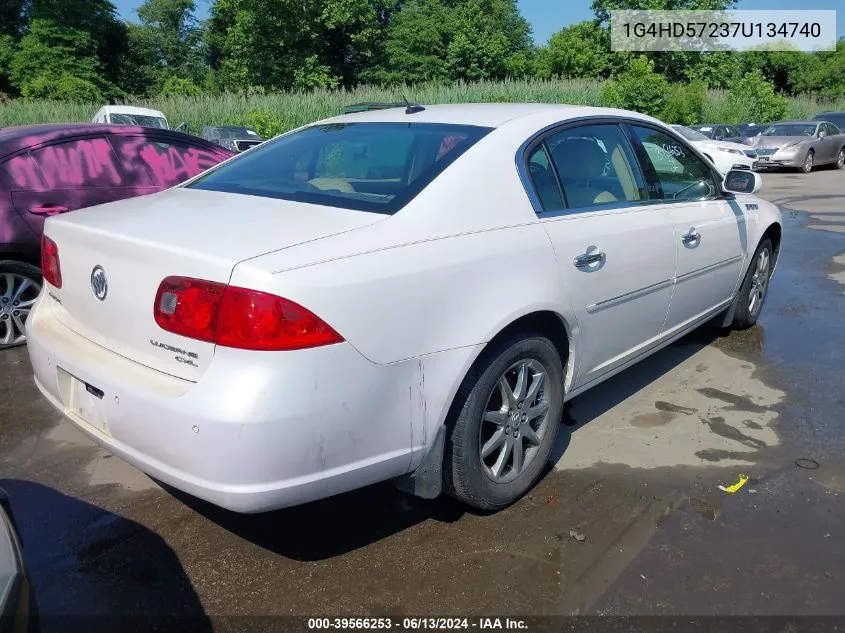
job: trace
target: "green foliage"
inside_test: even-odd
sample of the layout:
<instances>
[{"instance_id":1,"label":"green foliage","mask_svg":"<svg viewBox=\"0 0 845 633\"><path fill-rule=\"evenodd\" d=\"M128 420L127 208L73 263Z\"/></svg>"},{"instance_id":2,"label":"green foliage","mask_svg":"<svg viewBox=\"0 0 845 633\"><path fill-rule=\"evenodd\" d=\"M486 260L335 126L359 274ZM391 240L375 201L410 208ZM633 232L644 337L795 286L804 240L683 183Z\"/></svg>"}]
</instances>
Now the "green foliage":
<instances>
[{"instance_id":1,"label":"green foliage","mask_svg":"<svg viewBox=\"0 0 845 633\"><path fill-rule=\"evenodd\" d=\"M450 2L443 0L408 0L392 20L385 45L385 69L373 75L383 83L416 83L430 81L466 81L528 76L531 72L533 51L530 26L520 14L514 0L465 0L461 2Z\"/></svg>"},{"instance_id":2,"label":"green foliage","mask_svg":"<svg viewBox=\"0 0 845 633\"><path fill-rule=\"evenodd\" d=\"M766 123L782 119L786 116L788 109L788 101L783 97L776 94L773 86L758 70L746 74L731 86L728 93L728 105L730 110L726 123L734 123L749 121L757 123Z\"/></svg>"},{"instance_id":3,"label":"green foliage","mask_svg":"<svg viewBox=\"0 0 845 633\"><path fill-rule=\"evenodd\" d=\"M603 103L608 106L633 110L651 115L656 117L661 115L666 104L666 97L669 87L667 80L661 75L654 72L654 62L644 56L640 56L633 59L628 70L620 74L606 85L603 94Z\"/></svg>"},{"instance_id":4,"label":"green foliage","mask_svg":"<svg viewBox=\"0 0 845 633\"><path fill-rule=\"evenodd\" d=\"M270 111L265 109L249 112L246 117L249 126L253 128L259 135L266 139L274 137L285 131L283 122Z\"/></svg>"},{"instance_id":5,"label":"green foliage","mask_svg":"<svg viewBox=\"0 0 845 633\"><path fill-rule=\"evenodd\" d=\"M161 96L172 96L176 95L189 96L198 96L202 93L202 89L190 80L175 76L171 76L165 81L161 91Z\"/></svg>"},{"instance_id":6,"label":"green foliage","mask_svg":"<svg viewBox=\"0 0 845 633\"><path fill-rule=\"evenodd\" d=\"M601 28L596 21L584 21L564 28L552 35L547 45L538 51L534 66L536 76L546 79L555 77L572 78L584 77L588 78L605 77L610 73L612 66L609 36L608 31Z\"/></svg>"},{"instance_id":7,"label":"green foliage","mask_svg":"<svg viewBox=\"0 0 845 633\"><path fill-rule=\"evenodd\" d=\"M611 11L616 10L709 10L713 11L729 9L736 6L738 0L593 0L591 8L600 22L605 24L609 23Z\"/></svg>"},{"instance_id":8,"label":"green foliage","mask_svg":"<svg viewBox=\"0 0 845 633\"><path fill-rule=\"evenodd\" d=\"M707 92L705 84L699 80L688 84L678 84L672 85L669 91L664 108L660 118L668 123L686 125L692 125L703 122L704 111L707 100Z\"/></svg>"},{"instance_id":9,"label":"green foliage","mask_svg":"<svg viewBox=\"0 0 845 633\"><path fill-rule=\"evenodd\" d=\"M10 61L9 76L12 84L25 96L35 97L36 95L55 94L55 98L62 100L86 99L95 95L102 99L104 95L113 95L117 92L115 87L103 78L102 67L96 55L96 46L87 32L60 25L50 20L36 19L31 22L29 33L22 38ZM62 84L50 90L49 81L58 81Z\"/></svg>"},{"instance_id":10,"label":"green foliage","mask_svg":"<svg viewBox=\"0 0 845 633\"><path fill-rule=\"evenodd\" d=\"M81 103L100 102L104 101L104 95L98 86L93 82L65 73L59 76L48 74L39 75L31 79L24 84L22 92L23 96L32 99L43 99L59 101Z\"/></svg>"}]
</instances>

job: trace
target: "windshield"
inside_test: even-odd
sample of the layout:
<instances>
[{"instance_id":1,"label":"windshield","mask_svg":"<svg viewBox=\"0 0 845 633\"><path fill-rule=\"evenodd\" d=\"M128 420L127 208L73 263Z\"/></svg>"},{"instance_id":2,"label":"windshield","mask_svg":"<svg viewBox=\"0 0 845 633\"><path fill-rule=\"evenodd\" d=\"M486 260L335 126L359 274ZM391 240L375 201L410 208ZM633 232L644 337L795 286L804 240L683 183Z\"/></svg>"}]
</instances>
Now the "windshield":
<instances>
[{"instance_id":1,"label":"windshield","mask_svg":"<svg viewBox=\"0 0 845 633\"><path fill-rule=\"evenodd\" d=\"M124 124L165 129L169 129L165 118L145 115L118 113L112 113L110 116L111 123L118 124Z\"/></svg>"},{"instance_id":2,"label":"windshield","mask_svg":"<svg viewBox=\"0 0 845 633\"><path fill-rule=\"evenodd\" d=\"M312 126L265 143L245 154L209 172L186 187L190 188L267 197L381 213L394 213L414 197L450 164L492 129L484 127L417 123L353 123Z\"/></svg>"},{"instance_id":3,"label":"windshield","mask_svg":"<svg viewBox=\"0 0 845 633\"><path fill-rule=\"evenodd\" d=\"M679 132L682 136L688 140L693 141L703 141L709 140L708 137L701 133L685 126L673 126L675 130Z\"/></svg>"},{"instance_id":4,"label":"windshield","mask_svg":"<svg viewBox=\"0 0 845 633\"><path fill-rule=\"evenodd\" d=\"M246 127L240 127L232 126L230 127L226 127L214 128L211 133L211 136L222 139L246 139L251 138L258 139L259 135L254 131Z\"/></svg>"},{"instance_id":5,"label":"windshield","mask_svg":"<svg viewBox=\"0 0 845 633\"><path fill-rule=\"evenodd\" d=\"M797 124L780 124L772 125L761 134L764 136L784 136L788 137L809 136L814 136L816 129L816 124L806 124L801 123Z\"/></svg>"}]
</instances>

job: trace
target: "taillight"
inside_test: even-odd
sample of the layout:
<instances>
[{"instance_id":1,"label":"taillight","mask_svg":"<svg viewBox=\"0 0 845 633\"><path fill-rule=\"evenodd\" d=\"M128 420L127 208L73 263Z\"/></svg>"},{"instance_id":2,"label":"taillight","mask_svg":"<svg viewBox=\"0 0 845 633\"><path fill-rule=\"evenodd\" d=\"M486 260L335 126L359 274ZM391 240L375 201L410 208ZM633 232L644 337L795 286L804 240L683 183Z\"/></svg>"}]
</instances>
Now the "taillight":
<instances>
[{"instance_id":1,"label":"taillight","mask_svg":"<svg viewBox=\"0 0 845 633\"><path fill-rule=\"evenodd\" d=\"M62 280L58 248L55 242L45 235L42 235L41 246L41 267L44 280L57 288L62 288Z\"/></svg>"},{"instance_id":2,"label":"taillight","mask_svg":"<svg viewBox=\"0 0 845 633\"><path fill-rule=\"evenodd\" d=\"M208 281L181 277L168 277L160 284L155 301L154 313L157 324L166 331L223 346L251 350L291 350L316 347L340 342L344 339L321 319L300 305L272 294Z\"/></svg>"}]
</instances>

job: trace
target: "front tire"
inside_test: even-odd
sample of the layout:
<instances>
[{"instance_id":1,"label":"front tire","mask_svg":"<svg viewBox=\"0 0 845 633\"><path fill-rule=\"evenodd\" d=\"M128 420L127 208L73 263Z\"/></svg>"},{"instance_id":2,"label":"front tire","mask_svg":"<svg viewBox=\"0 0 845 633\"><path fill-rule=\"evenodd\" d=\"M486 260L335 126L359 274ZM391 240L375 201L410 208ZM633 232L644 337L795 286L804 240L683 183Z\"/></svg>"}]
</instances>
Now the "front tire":
<instances>
[{"instance_id":1,"label":"front tire","mask_svg":"<svg viewBox=\"0 0 845 633\"><path fill-rule=\"evenodd\" d=\"M807 174L813 171L814 163L814 150L809 150L805 158L804 164L801 168L801 172Z\"/></svg>"},{"instance_id":2,"label":"front tire","mask_svg":"<svg viewBox=\"0 0 845 633\"><path fill-rule=\"evenodd\" d=\"M835 169L840 170L845 166L845 146L839 151L835 165Z\"/></svg>"},{"instance_id":3,"label":"front tire","mask_svg":"<svg viewBox=\"0 0 845 633\"><path fill-rule=\"evenodd\" d=\"M564 383L563 363L555 347L549 339L537 333L524 333L504 341L482 356L464 380L459 390L447 424L448 433L444 458L444 480L446 491L455 498L481 510L496 510L508 506L523 496L534 484L545 468L556 437L563 407Z\"/></svg>"},{"instance_id":4,"label":"front tire","mask_svg":"<svg viewBox=\"0 0 845 633\"><path fill-rule=\"evenodd\" d=\"M758 246L739 291L738 301L735 311L732 325L733 329L742 330L752 327L757 321L766 297L772 270L773 256L774 250L770 238L765 238Z\"/></svg>"},{"instance_id":5,"label":"front tire","mask_svg":"<svg viewBox=\"0 0 845 633\"><path fill-rule=\"evenodd\" d=\"M27 318L40 292L42 281L41 271L36 267L26 263L10 260L0 260L0 351L26 343L24 326Z\"/></svg>"}]
</instances>

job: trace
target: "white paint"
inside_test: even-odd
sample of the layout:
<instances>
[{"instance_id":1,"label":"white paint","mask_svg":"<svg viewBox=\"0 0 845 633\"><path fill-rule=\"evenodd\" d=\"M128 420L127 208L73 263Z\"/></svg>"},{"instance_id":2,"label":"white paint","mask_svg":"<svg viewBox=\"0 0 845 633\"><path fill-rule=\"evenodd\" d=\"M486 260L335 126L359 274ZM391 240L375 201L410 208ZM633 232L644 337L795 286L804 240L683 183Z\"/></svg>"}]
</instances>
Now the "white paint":
<instances>
[{"instance_id":1,"label":"white paint","mask_svg":"<svg viewBox=\"0 0 845 633\"><path fill-rule=\"evenodd\" d=\"M433 106L413 116L413 121L486 125L496 128L459 158L396 215L388 216L231 194L179 189L51 218L45 232L58 243L64 284L60 291L47 284L27 324L28 348L39 389L61 411L68 399L56 377L56 366L104 391L110 438L77 421L80 428L96 441L158 479L229 509L250 512L297 504L403 474L416 467L427 452L463 378L488 341L517 318L541 310L557 313L570 333L572 355L566 382L571 393L586 389L663 346L728 305L765 228L781 219L776 207L753 196L737 196L729 214L723 200L614 209L539 219L514 164L520 145L544 128L573 118L620 115L663 125L648 116L587 106L495 105ZM335 328L347 342L294 352L252 352L219 347L164 333L153 321L153 298L161 278L175 274L199 277L277 294L303 305ZM571 261L595 245L606 249L606 267L589 273L575 269ZM107 301L97 302L88 286L91 268L100 263L110 277ZM338 121L409 121L402 108L336 117ZM200 353L199 368L185 367L150 339ZM693 257L681 242L691 220L698 221L704 247ZM619 297L663 278L665 285L634 300ZM695 272L681 287L677 277ZM727 256L732 264L716 266Z\"/></svg>"}]
</instances>

